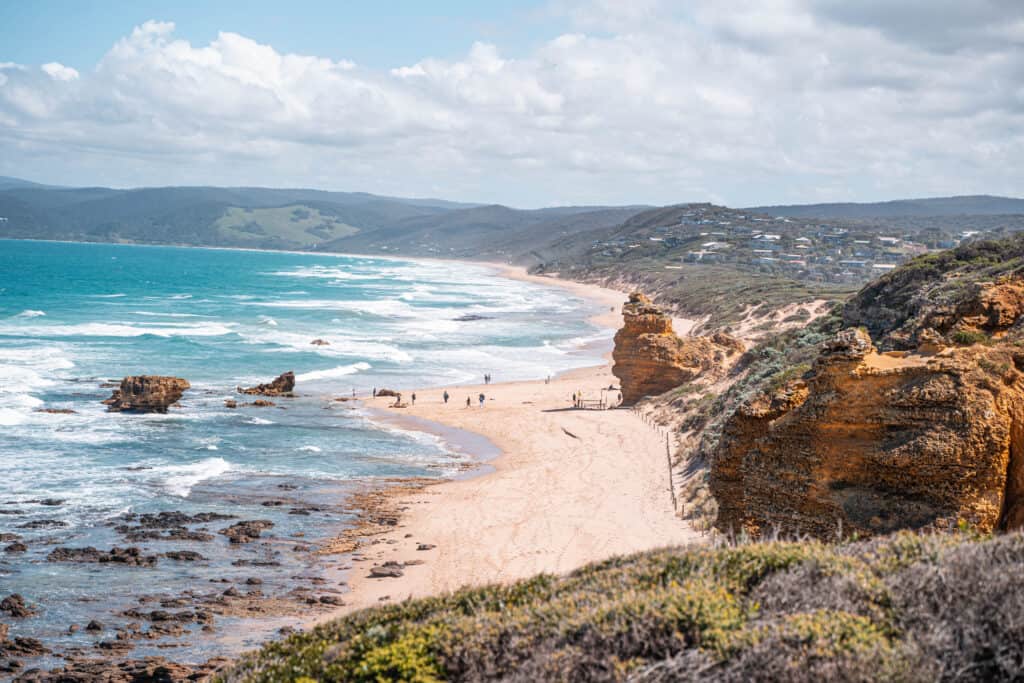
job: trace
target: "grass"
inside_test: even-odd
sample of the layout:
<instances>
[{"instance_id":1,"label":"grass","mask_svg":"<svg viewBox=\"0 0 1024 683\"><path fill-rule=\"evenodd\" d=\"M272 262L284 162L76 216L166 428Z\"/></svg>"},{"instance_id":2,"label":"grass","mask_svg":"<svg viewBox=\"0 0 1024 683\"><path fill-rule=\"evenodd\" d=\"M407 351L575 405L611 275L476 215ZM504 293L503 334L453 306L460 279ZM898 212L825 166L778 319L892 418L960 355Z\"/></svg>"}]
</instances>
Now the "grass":
<instances>
[{"instance_id":1,"label":"grass","mask_svg":"<svg viewBox=\"0 0 1024 683\"><path fill-rule=\"evenodd\" d=\"M271 237L305 249L319 243L355 234L358 230L346 224L334 216L324 215L317 209L300 205L290 205L276 208L247 208L231 207L213 224L213 228L222 236L233 240L258 244Z\"/></svg>"},{"instance_id":2,"label":"grass","mask_svg":"<svg viewBox=\"0 0 1024 683\"><path fill-rule=\"evenodd\" d=\"M1024 535L980 538L968 532L944 536L920 536L907 533L845 545L781 541L653 551L591 565L561 577L543 575L508 585L466 589L447 595L366 610L267 646L242 658L223 681L291 681L304 677L319 681L559 681L780 680L989 680L1014 677L1024 670L1024 592L1018 589L1024 574Z\"/></svg>"}]
</instances>

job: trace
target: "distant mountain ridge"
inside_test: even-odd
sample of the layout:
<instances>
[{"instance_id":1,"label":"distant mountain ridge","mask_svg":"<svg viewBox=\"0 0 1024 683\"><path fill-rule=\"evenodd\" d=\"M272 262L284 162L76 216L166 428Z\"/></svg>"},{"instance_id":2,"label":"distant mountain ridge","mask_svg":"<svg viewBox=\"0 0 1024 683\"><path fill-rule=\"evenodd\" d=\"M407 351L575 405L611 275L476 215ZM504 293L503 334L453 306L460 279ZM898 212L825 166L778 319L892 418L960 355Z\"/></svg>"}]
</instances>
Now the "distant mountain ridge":
<instances>
[{"instance_id":1,"label":"distant mountain ridge","mask_svg":"<svg viewBox=\"0 0 1024 683\"><path fill-rule=\"evenodd\" d=\"M830 203L799 205L779 205L751 207L745 210L776 216L860 219L872 218L924 216L997 215L1024 214L1024 199L986 195L961 196L898 200L869 203Z\"/></svg>"},{"instance_id":2,"label":"distant mountain ridge","mask_svg":"<svg viewBox=\"0 0 1024 683\"><path fill-rule=\"evenodd\" d=\"M0 176L0 219L0 238L37 239L230 247L488 259L535 264L576 258L601 241L621 241L679 221L680 215L693 207L713 205L682 204L664 207L636 206L566 206L524 210L496 204L479 204L438 199L392 197L360 192L341 192L296 188L226 187L185 186L124 189L97 187L60 187ZM987 216L1024 213L1024 199L985 196L901 200L870 204L826 204L764 207L742 210L767 215L855 221L896 222L892 217L925 216L930 221L958 222L961 215Z\"/></svg>"}]
</instances>

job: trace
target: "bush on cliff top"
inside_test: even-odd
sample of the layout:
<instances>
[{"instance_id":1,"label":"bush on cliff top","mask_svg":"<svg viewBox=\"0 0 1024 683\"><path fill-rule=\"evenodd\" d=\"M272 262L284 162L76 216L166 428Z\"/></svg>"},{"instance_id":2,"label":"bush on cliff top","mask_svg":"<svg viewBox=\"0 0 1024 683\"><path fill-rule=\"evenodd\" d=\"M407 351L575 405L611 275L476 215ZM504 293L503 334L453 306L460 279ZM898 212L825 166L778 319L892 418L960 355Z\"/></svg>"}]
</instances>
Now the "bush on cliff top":
<instances>
[{"instance_id":1,"label":"bush on cliff top","mask_svg":"<svg viewBox=\"0 0 1024 683\"><path fill-rule=\"evenodd\" d=\"M1020 533L986 540L969 535L923 536L903 533L864 542L833 546L815 542L771 542L743 545L661 550L608 560L560 577L543 575L509 585L460 590L452 594L366 610L276 643L243 657L223 679L230 681L291 681L305 676L319 681L558 680L572 681L779 680L989 680L1019 677L1024 667L1024 538Z\"/></svg>"}]
</instances>

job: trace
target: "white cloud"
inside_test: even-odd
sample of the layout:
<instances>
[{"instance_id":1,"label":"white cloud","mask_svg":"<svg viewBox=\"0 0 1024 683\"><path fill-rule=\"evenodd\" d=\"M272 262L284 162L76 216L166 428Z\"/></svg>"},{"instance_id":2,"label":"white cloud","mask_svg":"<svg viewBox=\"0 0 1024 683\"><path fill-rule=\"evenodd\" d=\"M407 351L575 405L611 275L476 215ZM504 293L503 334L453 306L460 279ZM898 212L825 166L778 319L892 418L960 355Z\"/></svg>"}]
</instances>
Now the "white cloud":
<instances>
[{"instance_id":1,"label":"white cloud","mask_svg":"<svg viewBox=\"0 0 1024 683\"><path fill-rule=\"evenodd\" d=\"M65 66L57 62L52 62L41 65L41 70L54 80L61 81L71 81L79 78L79 72L73 68Z\"/></svg>"},{"instance_id":2,"label":"white cloud","mask_svg":"<svg viewBox=\"0 0 1024 683\"><path fill-rule=\"evenodd\" d=\"M176 37L174 23L147 22L116 43L95 68L83 74L54 62L33 71L0 64L0 173L30 175L53 182L127 185L189 183L299 185L537 205L558 199L593 203L670 202L720 197L733 204L977 192L1017 193L1024 168L1024 57L1018 45L1022 14L1005 0L982 0L969 6L944 0L956 14L956 26L929 20L925 0L852 4L831 0L698 0L684 6L664 0L601 2L560 2L552 7L572 23L572 32L551 39L523 58L509 58L498 43L475 42L459 60L429 58L384 71L314 56L289 54L225 30L202 47Z\"/></svg>"}]
</instances>

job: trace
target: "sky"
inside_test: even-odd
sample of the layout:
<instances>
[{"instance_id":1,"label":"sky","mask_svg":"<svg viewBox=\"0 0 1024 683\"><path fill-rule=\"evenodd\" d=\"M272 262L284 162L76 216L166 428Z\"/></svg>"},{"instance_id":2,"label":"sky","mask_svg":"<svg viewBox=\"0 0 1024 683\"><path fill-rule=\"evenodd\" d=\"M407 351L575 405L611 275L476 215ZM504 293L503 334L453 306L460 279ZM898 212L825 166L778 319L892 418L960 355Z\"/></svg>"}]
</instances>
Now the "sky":
<instances>
[{"instance_id":1,"label":"sky","mask_svg":"<svg viewBox=\"0 0 1024 683\"><path fill-rule=\"evenodd\" d=\"M1017 0L604 0L320 2L189 2L36 0L0 4L0 174L54 184L126 187L180 185L307 187L536 207L566 204L660 204L707 200L732 206L976 194L1024 195L1024 2Z\"/></svg>"}]
</instances>

